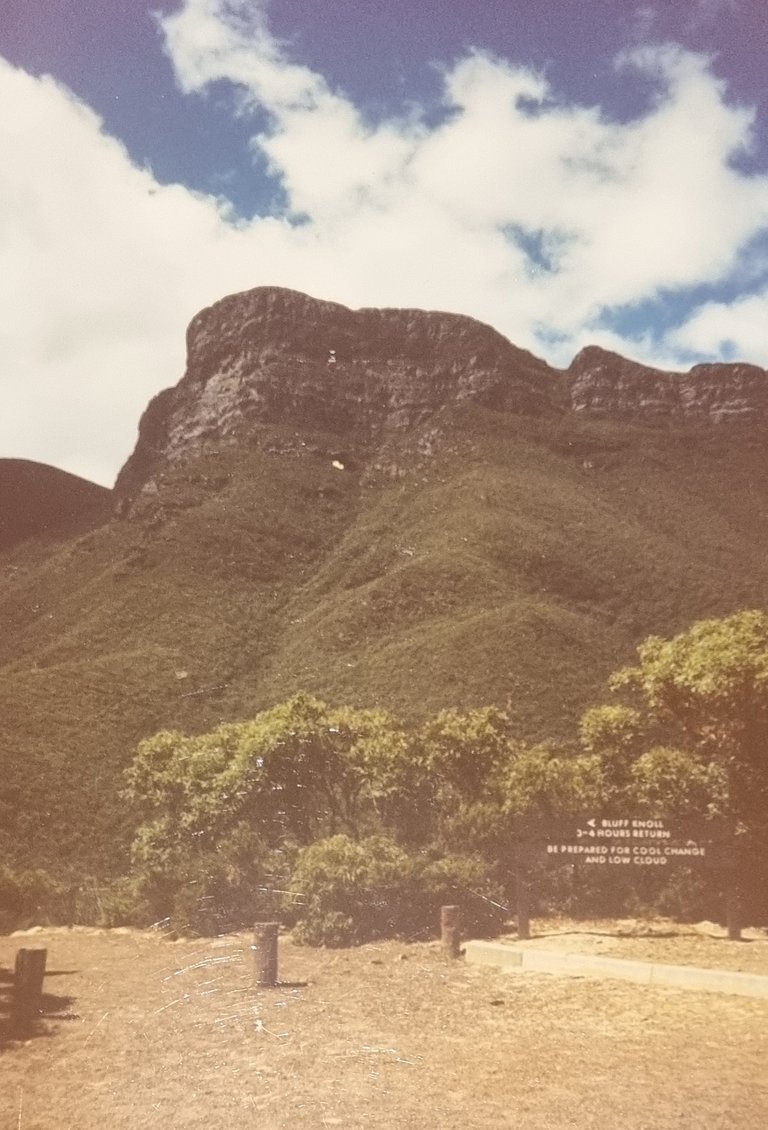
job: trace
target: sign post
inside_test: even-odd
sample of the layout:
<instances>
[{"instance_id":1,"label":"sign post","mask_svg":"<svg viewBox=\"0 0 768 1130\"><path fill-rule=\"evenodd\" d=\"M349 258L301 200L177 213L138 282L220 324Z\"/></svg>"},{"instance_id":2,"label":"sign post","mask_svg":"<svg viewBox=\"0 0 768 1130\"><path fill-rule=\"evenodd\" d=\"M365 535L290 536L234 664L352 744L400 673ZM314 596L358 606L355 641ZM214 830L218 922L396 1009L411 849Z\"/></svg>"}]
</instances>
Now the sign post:
<instances>
[{"instance_id":1,"label":"sign post","mask_svg":"<svg viewBox=\"0 0 768 1130\"><path fill-rule=\"evenodd\" d=\"M556 857L569 862L582 862L595 866L662 868L676 862L692 863L711 862L717 856L716 843L722 835L720 827L706 820L670 821L660 818L630 816L616 817L592 816L568 821L551 821L529 822L522 834L526 842L537 845L549 857Z\"/></svg>"},{"instance_id":2,"label":"sign post","mask_svg":"<svg viewBox=\"0 0 768 1130\"><path fill-rule=\"evenodd\" d=\"M524 861L529 853L563 863L582 864L614 873L642 870L661 873L678 863L696 866L722 864L724 855L722 847L726 837L722 823L704 819L671 820L644 816L591 816L558 819L520 820L516 829L516 867L515 876L519 938L530 938L528 891ZM739 937L737 898L730 897L728 909L729 937ZM732 882L730 890L736 889Z\"/></svg>"}]
</instances>

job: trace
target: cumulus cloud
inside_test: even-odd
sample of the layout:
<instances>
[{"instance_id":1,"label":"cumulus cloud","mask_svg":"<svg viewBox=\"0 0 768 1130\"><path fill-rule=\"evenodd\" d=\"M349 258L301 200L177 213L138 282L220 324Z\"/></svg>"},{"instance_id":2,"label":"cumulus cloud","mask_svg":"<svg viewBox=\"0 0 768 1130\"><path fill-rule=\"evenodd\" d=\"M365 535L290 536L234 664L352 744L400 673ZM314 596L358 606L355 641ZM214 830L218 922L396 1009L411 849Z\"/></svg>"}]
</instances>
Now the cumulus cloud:
<instances>
[{"instance_id":1,"label":"cumulus cloud","mask_svg":"<svg viewBox=\"0 0 768 1130\"><path fill-rule=\"evenodd\" d=\"M98 117L50 78L36 79L0 61L0 150L0 239L5 255L0 287L3 322L0 334L4 405L0 420L0 454L46 460L104 482L114 475L117 445L125 455L133 441L138 417L149 396L181 370L183 345L178 332L199 294L184 273L185 249L191 231L197 244L214 248L225 231L220 207L177 186L162 187L146 172L132 166L122 146L104 134Z\"/></svg>"},{"instance_id":2,"label":"cumulus cloud","mask_svg":"<svg viewBox=\"0 0 768 1130\"><path fill-rule=\"evenodd\" d=\"M472 52L444 72L444 120L431 130L414 113L369 127L360 111L321 77L290 60L270 36L262 7L221 0L188 0L181 12L163 21L168 52L184 91L201 91L224 78L239 87L241 106L256 105L269 113L270 127L252 138L286 191L289 213L305 217L314 236L315 257L344 267L355 294L371 291L366 275L378 277L383 298L396 301L403 285L423 303L441 302L488 318L530 347L538 346L537 325L563 342L560 359L566 359L569 342L587 325L598 331L605 311L647 301L659 293L719 280L736 268L750 239L768 224L768 177L747 176L734 168L733 157L750 148L754 111L730 104L707 59L670 44L636 48L617 59L616 66L641 74L656 94L648 112L636 121L620 125L596 108L563 104L542 74L480 52ZM408 257L408 283L401 280L402 254Z\"/></svg>"},{"instance_id":3,"label":"cumulus cloud","mask_svg":"<svg viewBox=\"0 0 768 1130\"><path fill-rule=\"evenodd\" d=\"M670 336L670 344L678 349L704 358L720 356L727 359L757 358L762 365L767 367L765 337L768 324L768 286L755 293L743 296L729 303L709 301L703 304L678 328Z\"/></svg>"},{"instance_id":4,"label":"cumulus cloud","mask_svg":"<svg viewBox=\"0 0 768 1130\"><path fill-rule=\"evenodd\" d=\"M753 110L732 104L707 59L671 44L637 47L615 64L643 77L652 96L644 113L621 124L599 107L567 104L542 73L483 52L470 52L443 70L443 105L407 110L374 123L342 92L298 61L271 35L263 6L239 0L187 0L177 13L160 19L167 55L185 95L231 86L233 114L253 115L252 149L284 191L284 215L240 219L220 200L158 183L148 171L135 168L120 143L106 135L97 116L51 79L36 79L0 63L0 231L8 254L0 291L8 317L0 332L0 356L13 409L0 420L0 453L43 459L107 482L130 451L139 414L152 393L176 380L183 369L183 327L198 308L232 291L263 284L287 285L352 305L398 305L455 310L487 320L516 342L562 365L588 340L666 365L689 355L738 356L767 365L768 349L757 328L765 323L766 296L755 282L732 303L696 308L661 339L638 326L631 340L612 329L612 313L739 275L746 278L755 237L768 226L768 176L740 171L735 159L752 145Z\"/></svg>"}]
</instances>

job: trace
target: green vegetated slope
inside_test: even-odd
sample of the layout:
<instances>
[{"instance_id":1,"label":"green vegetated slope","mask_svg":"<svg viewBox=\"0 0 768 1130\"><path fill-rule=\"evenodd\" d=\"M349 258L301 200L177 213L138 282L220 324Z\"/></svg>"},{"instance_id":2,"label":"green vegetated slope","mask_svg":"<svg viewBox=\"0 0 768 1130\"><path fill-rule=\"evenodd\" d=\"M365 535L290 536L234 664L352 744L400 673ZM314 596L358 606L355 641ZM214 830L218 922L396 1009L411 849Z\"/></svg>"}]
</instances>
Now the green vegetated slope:
<instances>
[{"instance_id":1,"label":"green vegetated slope","mask_svg":"<svg viewBox=\"0 0 768 1130\"><path fill-rule=\"evenodd\" d=\"M111 509L110 491L79 477L47 465L21 459L0 458L0 550L6 550L21 541L34 537L41 539L59 538L81 532L106 519Z\"/></svg>"},{"instance_id":2,"label":"green vegetated slope","mask_svg":"<svg viewBox=\"0 0 768 1130\"><path fill-rule=\"evenodd\" d=\"M131 514L52 548L33 541L5 553L0 570L0 689L5 773L0 786L0 849L22 862L103 872L120 867L130 827L118 794L121 772L139 739L164 727L199 732L223 720L243 718L303 688L337 703L385 706L414 722L445 706L504 705L524 738L568 737L583 706L602 698L605 676L632 656L635 644L651 632L672 633L703 617L766 604L768 589L768 471L762 434L734 428L664 431L566 417L533 419L454 405L419 432L391 442L384 461L395 473L373 470L363 451L346 446L343 471L332 465L335 436L306 436L306 450L282 443L278 428L257 448L223 449L169 471L156 494L143 495Z\"/></svg>"}]
</instances>

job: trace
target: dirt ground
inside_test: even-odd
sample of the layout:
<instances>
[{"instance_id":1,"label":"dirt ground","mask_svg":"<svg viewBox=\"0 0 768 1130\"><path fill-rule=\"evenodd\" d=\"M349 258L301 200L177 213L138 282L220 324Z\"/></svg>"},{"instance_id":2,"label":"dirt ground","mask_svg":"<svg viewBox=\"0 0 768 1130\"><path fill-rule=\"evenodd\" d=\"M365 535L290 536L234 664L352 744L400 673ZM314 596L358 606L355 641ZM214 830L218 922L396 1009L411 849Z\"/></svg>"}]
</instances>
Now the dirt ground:
<instances>
[{"instance_id":1,"label":"dirt ground","mask_svg":"<svg viewBox=\"0 0 768 1130\"><path fill-rule=\"evenodd\" d=\"M249 935L172 942L148 931L73 929L0 937L0 1129L5 1130L214 1130L254 1126L264 1130L320 1130L324 1127L450 1130L591 1130L763 1130L768 1123L768 1002L722 995L531 974L511 976L444 957L437 945L388 943L338 951L300 948L280 938L280 986L270 989L254 986ZM581 929L583 944L608 952L681 963L697 947L713 963L768 972L763 935L744 943L659 929L655 937L600 922L575 927L574 923L534 923L535 944L569 944ZM9 971L20 946L47 946L48 963L39 1033L25 1041L13 1041L8 1030Z\"/></svg>"},{"instance_id":2,"label":"dirt ground","mask_svg":"<svg viewBox=\"0 0 768 1130\"><path fill-rule=\"evenodd\" d=\"M707 922L685 925L662 919L598 920L578 923L567 919L553 919L533 924L531 939L519 943L514 936L506 939L511 945L539 948L677 965L686 965L709 969L726 968L734 971L768 975L768 930L757 928L743 929L741 942L728 942L725 928L715 923Z\"/></svg>"}]
</instances>

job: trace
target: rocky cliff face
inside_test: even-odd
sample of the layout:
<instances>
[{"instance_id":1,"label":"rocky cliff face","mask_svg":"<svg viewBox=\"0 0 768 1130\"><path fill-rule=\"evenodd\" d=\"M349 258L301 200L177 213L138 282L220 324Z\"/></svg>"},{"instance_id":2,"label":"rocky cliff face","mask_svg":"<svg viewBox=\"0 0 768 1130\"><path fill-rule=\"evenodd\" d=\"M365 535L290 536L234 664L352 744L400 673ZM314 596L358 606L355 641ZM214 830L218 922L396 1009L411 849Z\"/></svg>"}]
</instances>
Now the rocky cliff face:
<instances>
[{"instance_id":1,"label":"rocky cliff face","mask_svg":"<svg viewBox=\"0 0 768 1130\"><path fill-rule=\"evenodd\" d=\"M389 437L425 422L445 404L467 402L519 413L572 411L589 415L664 421L765 423L768 416L768 373L748 364L703 364L683 374L649 368L597 347L582 349L564 375L512 344L493 329L465 316L388 308L353 310L285 289L264 287L224 298L192 319L187 336L187 370L178 385L156 396L142 418L137 447L118 478L115 490L120 501L150 486L158 469L196 453L207 445L257 441L265 425L287 425L301 430L331 433L341 443L367 444L372 454Z\"/></svg>"},{"instance_id":2,"label":"rocky cliff face","mask_svg":"<svg viewBox=\"0 0 768 1130\"><path fill-rule=\"evenodd\" d=\"M660 371L628 360L617 354L593 346L580 351L568 370L571 406L574 411L610 417L633 417L662 421L678 419L711 423L733 422L764 423L768 415L768 373L759 367L741 363L699 364L686 373Z\"/></svg>"},{"instance_id":3,"label":"rocky cliff face","mask_svg":"<svg viewBox=\"0 0 768 1130\"><path fill-rule=\"evenodd\" d=\"M341 441L374 442L423 422L446 403L468 401L513 411L537 413L548 407L554 371L530 354L515 347L493 329L467 317L411 310L350 309L281 288L259 288L224 299L194 317L187 334L187 371L178 385L154 398L142 418L138 445L115 484L118 496L134 495L163 463L181 460L207 443L254 441L263 425L276 423L335 434Z\"/></svg>"}]
</instances>

